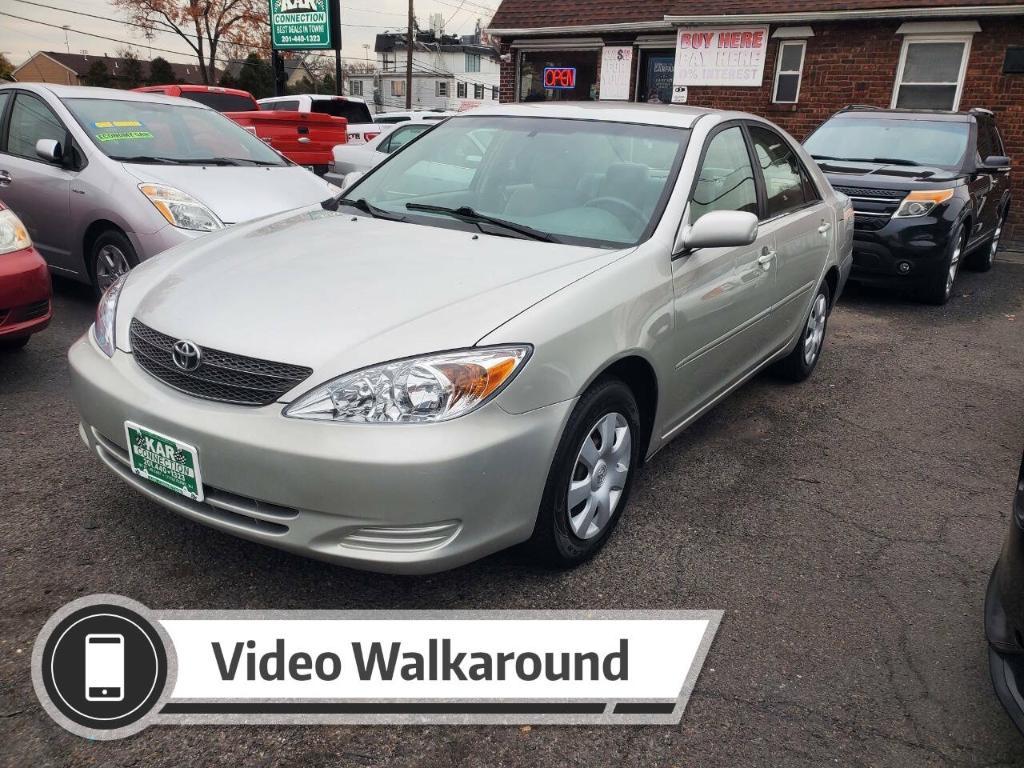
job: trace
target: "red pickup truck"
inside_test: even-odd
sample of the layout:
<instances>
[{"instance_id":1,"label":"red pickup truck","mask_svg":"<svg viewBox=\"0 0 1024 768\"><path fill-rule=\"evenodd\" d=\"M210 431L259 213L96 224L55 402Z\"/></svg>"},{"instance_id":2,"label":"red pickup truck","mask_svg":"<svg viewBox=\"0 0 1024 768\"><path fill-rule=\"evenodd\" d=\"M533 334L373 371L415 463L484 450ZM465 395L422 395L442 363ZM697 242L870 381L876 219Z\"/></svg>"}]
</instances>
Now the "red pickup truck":
<instances>
[{"instance_id":1,"label":"red pickup truck","mask_svg":"<svg viewBox=\"0 0 1024 768\"><path fill-rule=\"evenodd\" d=\"M262 110L252 95L242 90L210 86L188 85L164 85L139 88L134 90L186 98L198 102L217 110L264 141L291 161L304 166L321 176L326 173L332 160L333 146L347 143L348 123L346 119L323 114Z\"/></svg>"}]
</instances>

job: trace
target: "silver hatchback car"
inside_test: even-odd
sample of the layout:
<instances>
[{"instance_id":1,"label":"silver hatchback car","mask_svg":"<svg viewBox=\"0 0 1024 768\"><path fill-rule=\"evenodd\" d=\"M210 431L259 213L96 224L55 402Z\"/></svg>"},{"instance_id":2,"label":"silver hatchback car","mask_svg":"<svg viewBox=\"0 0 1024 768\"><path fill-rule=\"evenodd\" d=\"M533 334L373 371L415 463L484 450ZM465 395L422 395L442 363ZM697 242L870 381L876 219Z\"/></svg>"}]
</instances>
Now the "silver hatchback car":
<instances>
[{"instance_id":1,"label":"silver hatchback car","mask_svg":"<svg viewBox=\"0 0 1024 768\"><path fill-rule=\"evenodd\" d=\"M250 133L217 112L194 102L155 94L82 87L18 83L0 86L0 198L23 219L35 244L54 272L95 285L100 293L129 268L170 247L234 223L315 203L337 193L338 189L288 161Z\"/></svg>"},{"instance_id":2,"label":"silver hatchback car","mask_svg":"<svg viewBox=\"0 0 1024 768\"><path fill-rule=\"evenodd\" d=\"M853 211L791 137L757 116L674 106L506 105L460 115L415 139L331 202L216 233L142 265L104 294L93 329L69 351L83 440L113 473L159 503L189 518L254 541L361 568L415 574L446 569L524 541L545 561L572 566L595 554L623 515L639 465L745 381L771 364L792 380L808 378L821 356L828 316L851 267ZM481 130L491 132L484 151L462 138ZM461 158L449 150L461 145L475 146Z\"/></svg>"}]
</instances>

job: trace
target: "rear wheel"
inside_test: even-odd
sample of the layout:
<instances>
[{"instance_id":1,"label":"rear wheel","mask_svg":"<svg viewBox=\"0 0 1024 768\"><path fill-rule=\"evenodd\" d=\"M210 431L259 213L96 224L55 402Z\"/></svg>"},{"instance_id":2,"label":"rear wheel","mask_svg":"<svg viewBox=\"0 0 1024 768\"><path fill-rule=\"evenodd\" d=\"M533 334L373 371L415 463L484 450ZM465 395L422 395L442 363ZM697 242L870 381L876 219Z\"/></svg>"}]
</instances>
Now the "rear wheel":
<instances>
[{"instance_id":1,"label":"rear wheel","mask_svg":"<svg viewBox=\"0 0 1024 768\"><path fill-rule=\"evenodd\" d=\"M983 272L990 271L994 263L995 257L998 251L1001 237L1006 217L1005 209L1000 215L990 241L986 246L978 250L970 256L967 262L967 266L974 271Z\"/></svg>"},{"instance_id":2,"label":"rear wheel","mask_svg":"<svg viewBox=\"0 0 1024 768\"><path fill-rule=\"evenodd\" d=\"M97 297L101 296L113 283L132 268L138 265L138 259L132 244L120 230L109 229L102 232L93 242L90 252L90 272Z\"/></svg>"},{"instance_id":3,"label":"rear wheel","mask_svg":"<svg viewBox=\"0 0 1024 768\"><path fill-rule=\"evenodd\" d=\"M963 225L959 225L951 238L941 272L937 274L922 288L922 298L927 302L939 306L944 305L950 300L961 263L967 239L967 235Z\"/></svg>"},{"instance_id":4,"label":"rear wheel","mask_svg":"<svg viewBox=\"0 0 1024 768\"><path fill-rule=\"evenodd\" d=\"M826 335L830 304L830 289L827 283L822 283L813 301L801 333L801 337L793 351L776 365L776 370L779 375L791 381L798 382L806 380L813 372L820 358Z\"/></svg>"},{"instance_id":5,"label":"rear wheel","mask_svg":"<svg viewBox=\"0 0 1024 768\"><path fill-rule=\"evenodd\" d=\"M617 379L604 379L594 384L579 400L568 422L552 463L533 535L528 546L541 560L558 567L573 567L586 561L603 546L624 511L640 459L640 418L636 401L629 387Z\"/></svg>"}]
</instances>

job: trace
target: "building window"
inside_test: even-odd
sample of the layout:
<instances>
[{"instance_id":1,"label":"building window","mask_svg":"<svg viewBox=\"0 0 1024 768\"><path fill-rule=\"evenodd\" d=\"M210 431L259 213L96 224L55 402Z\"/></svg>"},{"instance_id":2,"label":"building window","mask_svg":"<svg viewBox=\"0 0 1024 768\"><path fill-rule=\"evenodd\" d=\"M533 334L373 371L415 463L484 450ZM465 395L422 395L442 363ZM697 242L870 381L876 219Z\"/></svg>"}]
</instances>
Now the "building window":
<instances>
[{"instance_id":1,"label":"building window","mask_svg":"<svg viewBox=\"0 0 1024 768\"><path fill-rule=\"evenodd\" d=\"M970 48L971 37L939 38L905 38L902 49L892 103L893 108L958 110Z\"/></svg>"},{"instance_id":2,"label":"building window","mask_svg":"<svg viewBox=\"0 0 1024 768\"><path fill-rule=\"evenodd\" d=\"M465 72L479 72L481 65L481 55L465 54Z\"/></svg>"},{"instance_id":3,"label":"building window","mask_svg":"<svg viewBox=\"0 0 1024 768\"><path fill-rule=\"evenodd\" d=\"M391 80L390 85L391 97L403 97L406 95L405 80Z\"/></svg>"},{"instance_id":4,"label":"building window","mask_svg":"<svg viewBox=\"0 0 1024 768\"><path fill-rule=\"evenodd\" d=\"M382 67L384 72L392 72L396 71L396 57L394 53L386 53L382 53Z\"/></svg>"},{"instance_id":5,"label":"building window","mask_svg":"<svg viewBox=\"0 0 1024 768\"><path fill-rule=\"evenodd\" d=\"M483 84L474 84L474 99L479 100L483 100L485 97L485 88Z\"/></svg>"},{"instance_id":6,"label":"building window","mask_svg":"<svg viewBox=\"0 0 1024 768\"><path fill-rule=\"evenodd\" d=\"M806 45L805 40L785 41L780 43L773 92L773 103L798 103Z\"/></svg>"},{"instance_id":7,"label":"building window","mask_svg":"<svg viewBox=\"0 0 1024 768\"><path fill-rule=\"evenodd\" d=\"M491 98L496 101L499 100L499 88L496 86L491 86Z\"/></svg>"},{"instance_id":8,"label":"building window","mask_svg":"<svg viewBox=\"0 0 1024 768\"><path fill-rule=\"evenodd\" d=\"M548 51L524 52L521 56L519 71L519 88L518 99L522 102L545 101L581 101L596 100L600 50Z\"/></svg>"},{"instance_id":9,"label":"building window","mask_svg":"<svg viewBox=\"0 0 1024 768\"><path fill-rule=\"evenodd\" d=\"M467 97L467 84L461 81L457 83L457 98L463 99Z\"/></svg>"},{"instance_id":10,"label":"building window","mask_svg":"<svg viewBox=\"0 0 1024 768\"><path fill-rule=\"evenodd\" d=\"M436 81L436 96L446 98L449 94L449 83L446 81Z\"/></svg>"},{"instance_id":11,"label":"building window","mask_svg":"<svg viewBox=\"0 0 1024 768\"><path fill-rule=\"evenodd\" d=\"M364 92L363 87L363 81L359 80L349 80L349 93L351 96L355 96L362 97Z\"/></svg>"}]
</instances>

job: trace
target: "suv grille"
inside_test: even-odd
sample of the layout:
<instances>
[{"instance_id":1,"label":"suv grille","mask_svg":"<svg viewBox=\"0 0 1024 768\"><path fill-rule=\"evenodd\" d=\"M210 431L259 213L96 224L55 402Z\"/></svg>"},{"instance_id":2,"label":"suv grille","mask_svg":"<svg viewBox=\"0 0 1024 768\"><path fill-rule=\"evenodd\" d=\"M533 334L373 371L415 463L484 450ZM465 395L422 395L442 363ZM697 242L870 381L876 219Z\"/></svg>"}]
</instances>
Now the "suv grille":
<instances>
[{"instance_id":1,"label":"suv grille","mask_svg":"<svg viewBox=\"0 0 1024 768\"><path fill-rule=\"evenodd\" d=\"M908 192L901 190L843 186L833 185L836 190L847 195L851 198L855 212L855 229L866 231L878 231L886 226Z\"/></svg>"},{"instance_id":2,"label":"suv grille","mask_svg":"<svg viewBox=\"0 0 1024 768\"><path fill-rule=\"evenodd\" d=\"M151 375L173 388L196 397L239 405L262 406L272 403L311 375L312 369L294 365L257 359L207 348L203 348L199 367L192 371L182 371L173 363L172 348L178 339L158 332L134 319L130 325L130 336L133 354L139 365Z\"/></svg>"}]
</instances>

